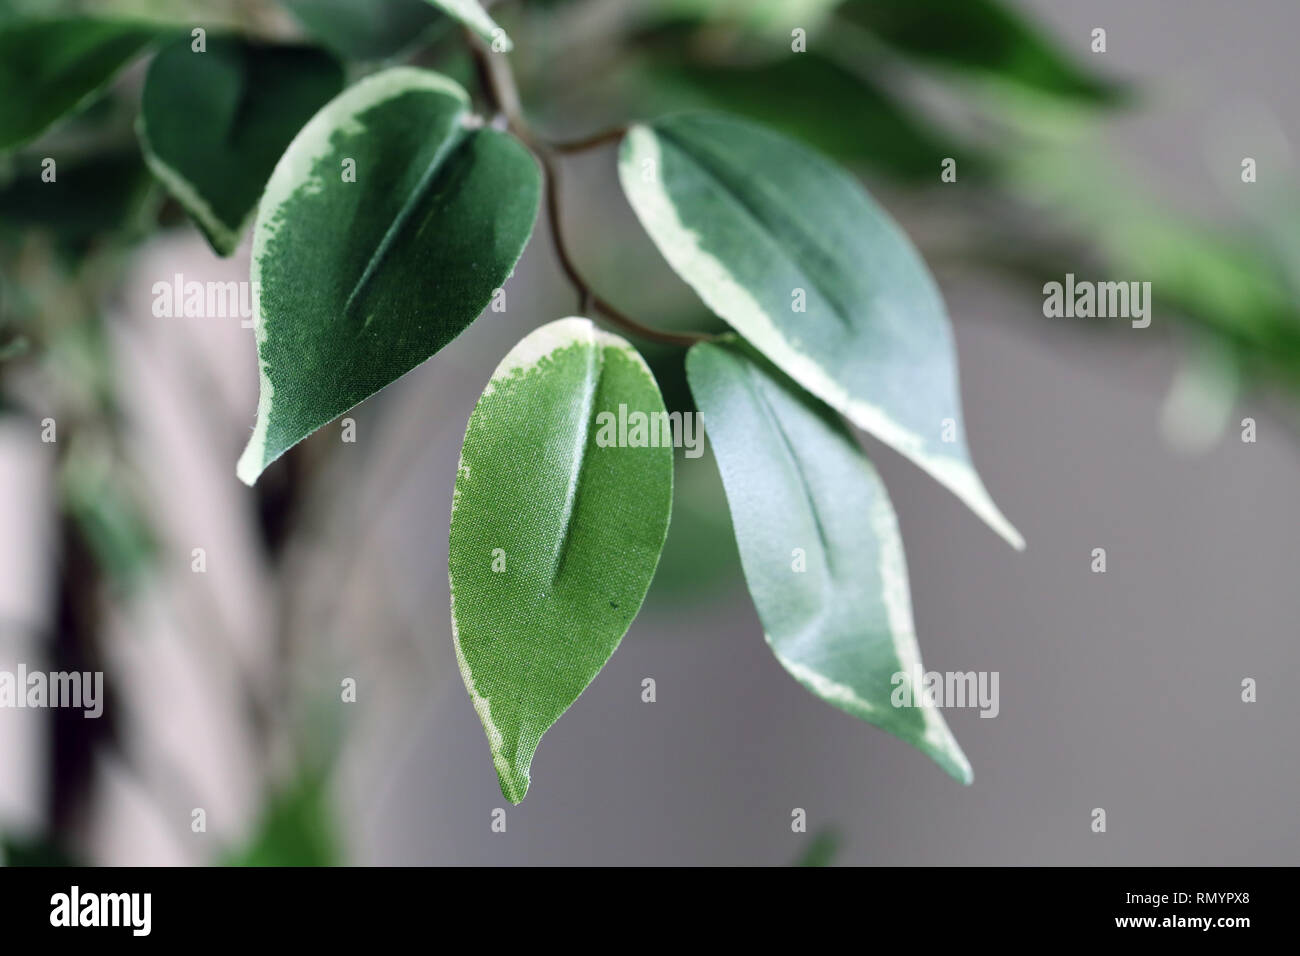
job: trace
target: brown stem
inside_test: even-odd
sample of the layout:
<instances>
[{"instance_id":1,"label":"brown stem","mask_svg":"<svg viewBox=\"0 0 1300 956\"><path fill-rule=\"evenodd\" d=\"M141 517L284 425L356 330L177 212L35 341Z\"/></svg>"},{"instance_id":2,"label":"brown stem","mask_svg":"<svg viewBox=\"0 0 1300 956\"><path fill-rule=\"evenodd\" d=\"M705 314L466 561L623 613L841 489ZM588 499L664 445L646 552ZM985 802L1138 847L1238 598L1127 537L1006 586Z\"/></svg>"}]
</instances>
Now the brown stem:
<instances>
[{"instance_id":1,"label":"brown stem","mask_svg":"<svg viewBox=\"0 0 1300 956\"><path fill-rule=\"evenodd\" d=\"M534 154L542 168L550 234L561 269L579 295L580 311L596 310L610 323L635 336L662 344L689 346L712 338L710 334L694 332L669 332L643 325L597 294L578 269L570 251L562 227L559 171L556 154L576 152L614 141L623 135L624 129L611 130L586 139L567 144L551 144L539 138L525 120L513 75L504 57L493 55L479 37L466 31L481 84L493 107L503 115L509 128Z\"/></svg>"},{"instance_id":2,"label":"brown stem","mask_svg":"<svg viewBox=\"0 0 1300 956\"><path fill-rule=\"evenodd\" d=\"M561 154L569 154L581 152L600 147L621 140L627 132L627 126L619 126L581 139L565 142L552 143L551 146L554 151Z\"/></svg>"}]
</instances>

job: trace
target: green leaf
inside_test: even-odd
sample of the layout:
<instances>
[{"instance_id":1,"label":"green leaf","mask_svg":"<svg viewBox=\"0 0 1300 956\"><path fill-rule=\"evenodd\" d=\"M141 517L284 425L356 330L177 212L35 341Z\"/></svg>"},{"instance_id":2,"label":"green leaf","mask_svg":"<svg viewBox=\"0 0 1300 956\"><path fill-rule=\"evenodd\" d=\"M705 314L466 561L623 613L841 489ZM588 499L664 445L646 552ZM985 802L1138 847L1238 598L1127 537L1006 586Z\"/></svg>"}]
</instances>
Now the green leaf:
<instances>
[{"instance_id":1,"label":"green leaf","mask_svg":"<svg viewBox=\"0 0 1300 956\"><path fill-rule=\"evenodd\" d=\"M915 745L962 783L971 781L970 765L935 707L894 707L895 674L912 683L913 700L919 700L923 673L913 625L905 558L895 515L884 485L842 421L745 344L731 338L693 346L687 357L687 372L722 474L746 580L770 646L781 665L814 695Z\"/></svg>"},{"instance_id":2,"label":"green leaf","mask_svg":"<svg viewBox=\"0 0 1300 956\"><path fill-rule=\"evenodd\" d=\"M433 5L468 27L488 41L499 41L502 48L499 52L507 52L513 48L513 43L503 30L493 20L477 0L427 0Z\"/></svg>"},{"instance_id":3,"label":"green leaf","mask_svg":"<svg viewBox=\"0 0 1300 956\"><path fill-rule=\"evenodd\" d=\"M1104 104L1122 99L1121 86L1095 77L1075 66L1062 50L1016 11L994 0L851 0L840 8L842 16L863 27L900 52L927 63L983 74L1040 92ZM1079 49L1087 50L1088 34L1079 34Z\"/></svg>"},{"instance_id":4,"label":"green leaf","mask_svg":"<svg viewBox=\"0 0 1300 956\"><path fill-rule=\"evenodd\" d=\"M807 148L758 126L723 115L691 113L632 127L622 145L619 176L633 209L669 264L717 313L802 386L925 469L1018 549L1024 540L993 503L971 462L963 433L954 344L944 305L934 280L904 233L852 178Z\"/></svg>"},{"instance_id":5,"label":"green leaf","mask_svg":"<svg viewBox=\"0 0 1300 956\"><path fill-rule=\"evenodd\" d=\"M78 18L16 21L0 27L0 149L8 149L34 138L66 114L86 105L110 79L161 33L157 27L134 23Z\"/></svg>"},{"instance_id":6,"label":"green leaf","mask_svg":"<svg viewBox=\"0 0 1300 956\"><path fill-rule=\"evenodd\" d=\"M313 36L348 59L377 60L389 58L414 45L438 23L448 24L426 0L279 0Z\"/></svg>"},{"instance_id":7,"label":"green leaf","mask_svg":"<svg viewBox=\"0 0 1300 956\"><path fill-rule=\"evenodd\" d=\"M156 176L186 209L219 255L230 255L236 248L276 163L298 130L344 86L342 64L321 50L306 47L262 45L233 37L209 36L205 53L193 53L188 36L161 49L148 69L137 127L146 160Z\"/></svg>"},{"instance_id":8,"label":"green leaf","mask_svg":"<svg viewBox=\"0 0 1300 956\"><path fill-rule=\"evenodd\" d=\"M797 26L807 29L820 25L841 0L656 0L645 15L666 18L687 18L704 21L710 24L727 24L739 26L762 33L788 38L793 27Z\"/></svg>"},{"instance_id":9,"label":"green leaf","mask_svg":"<svg viewBox=\"0 0 1300 956\"><path fill-rule=\"evenodd\" d=\"M498 366L469 420L458 473L451 519L449 568L454 642L462 676L487 734L503 795L518 804L528 791L532 759L541 735L564 713L604 665L635 618L654 575L667 532L672 498L672 447L659 442L656 447L633 447L638 417L666 414L660 393L645 362L625 340L597 330L587 319L569 318L545 325L521 341ZM623 445L611 425L623 410L629 425Z\"/></svg>"},{"instance_id":10,"label":"green leaf","mask_svg":"<svg viewBox=\"0 0 1300 956\"><path fill-rule=\"evenodd\" d=\"M468 94L447 78L428 71L400 66L368 77L333 100L303 128L278 163L261 202L254 232L251 273L261 371L261 392L255 430L238 464L238 477L251 485L267 465L298 441L429 358L469 326L512 272L534 226L540 189L538 166L526 149L510 135L478 126L470 115Z\"/></svg>"}]
</instances>

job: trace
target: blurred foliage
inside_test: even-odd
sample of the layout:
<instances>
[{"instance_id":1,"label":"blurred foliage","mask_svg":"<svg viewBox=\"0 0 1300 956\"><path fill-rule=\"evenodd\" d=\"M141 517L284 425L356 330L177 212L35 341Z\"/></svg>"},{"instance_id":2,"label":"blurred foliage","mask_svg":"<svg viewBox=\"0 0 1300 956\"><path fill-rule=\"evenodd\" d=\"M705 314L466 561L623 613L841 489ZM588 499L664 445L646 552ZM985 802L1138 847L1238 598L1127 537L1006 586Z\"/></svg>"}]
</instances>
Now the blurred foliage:
<instances>
[{"instance_id":1,"label":"blurred foliage","mask_svg":"<svg viewBox=\"0 0 1300 956\"><path fill-rule=\"evenodd\" d=\"M842 848L844 838L834 829L824 829L813 836L810 845L794 865L801 867L826 867L831 866Z\"/></svg>"},{"instance_id":2,"label":"blurred foliage","mask_svg":"<svg viewBox=\"0 0 1300 956\"><path fill-rule=\"evenodd\" d=\"M129 227L139 214L152 186L152 180L138 151L119 149L64 161L56 167L57 177L53 183L42 183L42 158L28 152L11 159L8 170L0 173L0 227L6 230L47 229L72 242L83 242L101 234Z\"/></svg>"},{"instance_id":3,"label":"blurred foliage","mask_svg":"<svg viewBox=\"0 0 1300 956\"><path fill-rule=\"evenodd\" d=\"M940 157L957 157L964 173L976 177L989 166L977 145L960 142L895 100L870 75L851 69L817 51L760 61L694 54L685 39L690 32L679 27L658 31L646 41L652 51L642 55L636 111L643 116L690 108L716 109L744 115L805 141L834 158L910 182L935 181Z\"/></svg>"},{"instance_id":4,"label":"blurred foliage","mask_svg":"<svg viewBox=\"0 0 1300 956\"><path fill-rule=\"evenodd\" d=\"M142 496L127 486L124 470L99 440L83 437L74 440L60 466L60 494L63 507L79 528L98 565L107 572L111 581L125 590L138 586L155 559L157 546L140 503Z\"/></svg>"},{"instance_id":5,"label":"blurred foliage","mask_svg":"<svg viewBox=\"0 0 1300 956\"><path fill-rule=\"evenodd\" d=\"M330 866L342 863L342 856L334 835L336 831L329 811L328 792L324 778L316 774L308 774L269 800L257 831L247 845L228 854L222 863L227 866Z\"/></svg>"},{"instance_id":6,"label":"blurred foliage","mask_svg":"<svg viewBox=\"0 0 1300 956\"><path fill-rule=\"evenodd\" d=\"M313 34L326 46L346 57L364 60L375 60L391 57L451 28L450 21L425 0L279 0L291 12L309 33Z\"/></svg>"},{"instance_id":7,"label":"blurred foliage","mask_svg":"<svg viewBox=\"0 0 1300 956\"><path fill-rule=\"evenodd\" d=\"M899 53L934 66L967 71L992 79L1022 85L1043 93L1105 104L1119 102L1124 88L1081 69L1025 17L996 0L849 0L841 7L845 21L865 28L873 37Z\"/></svg>"},{"instance_id":8,"label":"blurred foliage","mask_svg":"<svg viewBox=\"0 0 1300 956\"><path fill-rule=\"evenodd\" d=\"M0 835L0 866L23 867L67 867L79 865L76 861L48 837L24 838Z\"/></svg>"}]
</instances>

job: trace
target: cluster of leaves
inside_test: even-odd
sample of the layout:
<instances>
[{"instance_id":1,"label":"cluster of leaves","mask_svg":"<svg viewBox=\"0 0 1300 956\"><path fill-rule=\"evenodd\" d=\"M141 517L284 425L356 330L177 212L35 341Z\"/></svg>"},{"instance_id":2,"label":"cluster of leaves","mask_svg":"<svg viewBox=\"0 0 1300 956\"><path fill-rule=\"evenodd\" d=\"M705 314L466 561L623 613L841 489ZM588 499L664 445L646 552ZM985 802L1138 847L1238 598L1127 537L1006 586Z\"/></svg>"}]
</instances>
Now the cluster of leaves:
<instances>
[{"instance_id":1,"label":"cluster of leaves","mask_svg":"<svg viewBox=\"0 0 1300 956\"><path fill-rule=\"evenodd\" d=\"M778 3L732 4L677 0L635 26L656 56L652 86L686 82L710 106L617 130L619 179L634 213L669 265L733 331L676 350L719 464L747 583L774 656L812 694L915 745L962 782L971 767L936 709L891 707L896 674L922 680L902 543L887 492L850 428L862 428L934 476L1017 549L1024 543L984 489L965 444L952 333L938 288L909 239L855 179L790 132L835 155L873 156L901 172L923 161L935 176L950 144L916 124L825 44L809 52L721 65L677 55L683 22L694 32L718 15L789 47L791 14ZM346 0L282 0L317 44L273 43L239 34L85 17L12 21L0 28L0 149L20 147L87 103L130 63L151 50L135 124L139 156L221 256L232 253L252 223L251 273L262 384L255 426L236 472L249 485L291 447L446 347L476 319L514 271L554 176L552 151L492 85L513 42L475 0L385 0L360 7ZM468 423L453 500L449 573L456 652L467 688L486 730L503 793L516 803L526 794L536 744L602 668L638 612L655 572L668 529L675 466L657 377L628 340L597 328L591 315L551 320L518 343L494 372ZM834 12L892 54L1089 102L1110 102L1116 91L1087 77L991 0L965 4L960 18L936 17L935 3L808 0L798 19L813 28ZM463 84L448 74L387 61L421 43L454 38L453 22L462 26L491 107L483 116ZM850 88L860 113L827 116L816 93L787 103L765 91ZM18 204L40 194L38 150L9 189ZM647 430L606 442L605 421L640 418ZM59 188L92 180L61 174ZM972 30L989 43L962 42Z\"/></svg>"}]
</instances>

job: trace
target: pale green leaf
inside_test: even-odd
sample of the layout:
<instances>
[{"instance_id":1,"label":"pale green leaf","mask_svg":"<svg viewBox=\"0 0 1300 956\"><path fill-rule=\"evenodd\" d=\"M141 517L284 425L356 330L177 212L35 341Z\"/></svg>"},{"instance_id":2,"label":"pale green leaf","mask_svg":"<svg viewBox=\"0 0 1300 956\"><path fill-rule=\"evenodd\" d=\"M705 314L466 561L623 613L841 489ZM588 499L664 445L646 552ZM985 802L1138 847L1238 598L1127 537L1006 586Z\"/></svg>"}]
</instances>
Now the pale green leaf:
<instances>
[{"instance_id":1,"label":"pale green leaf","mask_svg":"<svg viewBox=\"0 0 1300 956\"><path fill-rule=\"evenodd\" d=\"M894 705L895 691L910 683L912 703L921 701L922 668L913 624L905 557L895 514L882 482L840 418L743 343L733 338L695 345L688 354L686 370L723 478L746 580L772 651L785 669L816 696L901 738L924 752L959 781L971 782L971 767L936 708Z\"/></svg>"},{"instance_id":2,"label":"pale green leaf","mask_svg":"<svg viewBox=\"0 0 1300 956\"><path fill-rule=\"evenodd\" d=\"M801 385L926 470L1018 549L1024 541L989 496L972 464L964 436L952 331L937 286L906 235L851 177L809 149L754 124L717 114L690 112L632 128L621 146L620 180L636 214L670 265L715 312Z\"/></svg>"},{"instance_id":3,"label":"pale green leaf","mask_svg":"<svg viewBox=\"0 0 1300 956\"><path fill-rule=\"evenodd\" d=\"M428 71L400 66L368 77L329 103L299 133L275 168L261 202L254 230L251 273L261 373L261 392L254 432L239 462L238 476L250 485L270 462L303 438L432 356L470 325L512 271L531 232L537 211L541 180L535 160L513 136L480 126L469 113L468 95L449 79Z\"/></svg>"},{"instance_id":4,"label":"pale green leaf","mask_svg":"<svg viewBox=\"0 0 1300 956\"><path fill-rule=\"evenodd\" d=\"M512 42L503 30L495 22L477 0L427 0L432 4L468 27L486 40L499 42L501 48L500 52L507 52L513 48Z\"/></svg>"},{"instance_id":5,"label":"pale green leaf","mask_svg":"<svg viewBox=\"0 0 1300 956\"><path fill-rule=\"evenodd\" d=\"M458 472L451 520L449 569L454 642L463 678L486 732L503 794L515 804L528 792L531 764L540 736L563 714L604 665L637 614L652 579L665 540L671 511L673 453L660 428L667 415L657 385L643 360L625 340L597 330L587 319L569 318L546 325L522 340L498 366L469 420ZM654 429L637 431L637 421L648 421ZM619 416L627 423L620 445Z\"/></svg>"},{"instance_id":6,"label":"pale green leaf","mask_svg":"<svg viewBox=\"0 0 1300 956\"><path fill-rule=\"evenodd\" d=\"M123 68L142 51L145 46L160 36L160 28L144 24L82 18L18 21L0 26L0 149L11 148L36 137L63 116L87 104Z\"/></svg>"},{"instance_id":7,"label":"pale green leaf","mask_svg":"<svg viewBox=\"0 0 1300 956\"><path fill-rule=\"evenodd\" d=\"M157 177L186 209L219 254L228 256L236 247L276 163L299 129L343 87L343 66L326 52L308 47L263 45L233 37L209 36L205 52L194 52L188 37L181 38L158 52L147 73L137 127L146 160Z\"/></svg>"}]
</instances>

